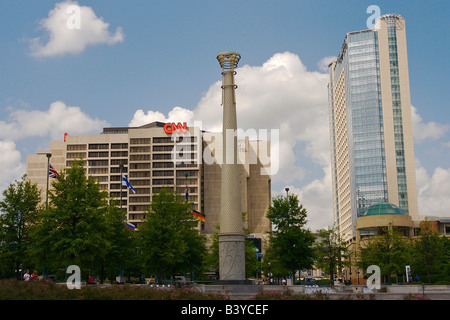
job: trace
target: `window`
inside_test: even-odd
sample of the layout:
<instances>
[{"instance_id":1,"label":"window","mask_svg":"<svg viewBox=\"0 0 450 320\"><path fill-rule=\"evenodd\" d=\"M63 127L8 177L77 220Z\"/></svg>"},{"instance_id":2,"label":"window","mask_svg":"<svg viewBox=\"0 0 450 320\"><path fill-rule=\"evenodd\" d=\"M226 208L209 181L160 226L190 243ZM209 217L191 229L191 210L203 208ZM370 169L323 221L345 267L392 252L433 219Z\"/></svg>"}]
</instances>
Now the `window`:
<instances>
[{"instance_id":1,"label":"window","mask_svg":"<svg viewBox=\"0 0 450 320\"><path fill-rule=\"evenodd\" d=\"M151 139L149 138L132 138L130 139L130 143L131 145L142 144L149 144L151 143Z\"/></svg>"},{"instance_id":2,"label":"window","mask_svg":"<svg viewBox=\"0 0 450 320\"><path fill-rule=\"evenodd\" d=\"M89 144L89 150L104 149L109 149L109 144Z\"/></svg>"},{"instance_id":3,"label":"window","mask_svg":"<svg viewBox=\"0 0 450 320\"><path fill-rule=\"evenodd\" d=\"M86 150L86 144L77 144L73 145L67 145L67 151L71 151Z\"/></svg>"}]
</instances>

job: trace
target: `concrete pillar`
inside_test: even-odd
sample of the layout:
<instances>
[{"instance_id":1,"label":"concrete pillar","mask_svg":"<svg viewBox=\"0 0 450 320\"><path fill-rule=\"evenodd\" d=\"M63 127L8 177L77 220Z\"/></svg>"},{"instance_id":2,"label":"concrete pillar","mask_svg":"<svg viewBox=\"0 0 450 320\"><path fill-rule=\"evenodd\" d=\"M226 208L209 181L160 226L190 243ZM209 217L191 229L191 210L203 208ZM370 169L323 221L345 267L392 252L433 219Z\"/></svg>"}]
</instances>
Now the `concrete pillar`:
<instances>
[{"instance_id":1,"label":"concrete pillar","mask_svg":"<svg viewBox=\"0 0 450 320\"><path fill-rule=\"evenodd\" d=\"M243 230L240 178L239 165L237 161L237 139L236 135L237 125L235 92L236 86L234 82L235 69L240 58L240 54L233 52L225 52L217 55L217 58L222 68L222 85L223 95L222 99L223 111L223 160L221 172L221 201L220 222L219 245L219 269L220 281L226 281L230 283L240 283L245 281L245 236Z\"/></svg>"}]
</instances>

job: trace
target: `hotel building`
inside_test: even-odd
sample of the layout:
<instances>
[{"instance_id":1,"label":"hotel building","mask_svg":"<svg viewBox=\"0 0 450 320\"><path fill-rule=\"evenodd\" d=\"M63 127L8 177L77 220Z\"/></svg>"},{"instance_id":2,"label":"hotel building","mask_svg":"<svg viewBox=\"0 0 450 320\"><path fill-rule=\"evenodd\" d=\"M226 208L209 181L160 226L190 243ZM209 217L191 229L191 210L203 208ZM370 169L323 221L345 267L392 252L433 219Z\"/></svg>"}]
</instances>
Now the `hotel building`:
<instances>
[{"instance_id":1,"label":"hotel building","mask_svg":"<svg viewBox=\"0 0 450 320\"><path fill-rule=\"evenodd\" d=\"M208 235L218 231L215 227L219 225L220 207L221 165L217 159L221 159L221 147L217 144L223 133L214 134L180 124L165 124L158 121L138 127L104 128L102 134L86 135L66 135L62 141L50 141L49 150L38 150L36 154L27 156L27 176L34 184L35 182L45 195L47 183L47 153L51 154L50 163L59 172L70 165L75 159L82 159L87 175L95 177L102 190L106 190L112 198L126 210L127 221L133 223L138 228L145 220L152 198L152 194L158 193L164 186L176 191L184 199L188 186L188 202L192 204L192 208L206 216L205 221L200 223L201 232ZM240 162L240 182L242 198L242 210L248 213L245 226L257 238L264 238L270 230L270 223L266 216L266 211L271 201L271 178L266 169L271 164L263 164L258 154L263 150L267 150L269 143L262 141L252 141L246 138L239 138L238 150ZM123 185L121 192L121 171L135 189L135 193ZM249 161L252 157L255 161Z\"/></svg>"},{"instance_id":2,"label":"hotel building","mask_svg":"<svg viewBox=\"0 0 450 320\"><path fill-rule=\"evenodd\" d=\"M335 222L342 237L346 240L356 239L356 219L364 215L370 206L385 203L392 204L399 208L402 214L410 216L412 220L419 220L415 170L413 136L405 24L405 20L398 14L388 14L380 17L374 29L351 32L347 33L337 59L329 65L329 82L328 86L330 126L332 177Z\"/></svg>"}]
</instances>

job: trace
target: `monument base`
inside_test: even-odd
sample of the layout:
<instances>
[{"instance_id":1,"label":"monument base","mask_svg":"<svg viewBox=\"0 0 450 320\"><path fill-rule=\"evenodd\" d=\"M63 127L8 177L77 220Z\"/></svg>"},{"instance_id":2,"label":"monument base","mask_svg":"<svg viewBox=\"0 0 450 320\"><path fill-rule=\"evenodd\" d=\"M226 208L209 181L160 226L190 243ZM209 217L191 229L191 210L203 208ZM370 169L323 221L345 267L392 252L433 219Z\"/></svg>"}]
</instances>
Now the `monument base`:
<instances>
[{"instance_id":1,"label":"monument base","mask_svg":"<svg viewBox=\"0 0 450 320\"><path fill-rule=\"evenodd\" d=\"M213 280L213 285L252 285L253 283L253 281L251 280L215 280L214 282Z\"/></svg>"},{"instance_id":2,"label":"monument base","mask_svg":"<svg viewBox=\"0 0 450 320\"><path fill-rule=\"evenodd\" d=\"M223 281L240 281L246 279L245 268L245 234L228 234L220 233L219 236L219 278Z\"/></svg>"}]
</instances>

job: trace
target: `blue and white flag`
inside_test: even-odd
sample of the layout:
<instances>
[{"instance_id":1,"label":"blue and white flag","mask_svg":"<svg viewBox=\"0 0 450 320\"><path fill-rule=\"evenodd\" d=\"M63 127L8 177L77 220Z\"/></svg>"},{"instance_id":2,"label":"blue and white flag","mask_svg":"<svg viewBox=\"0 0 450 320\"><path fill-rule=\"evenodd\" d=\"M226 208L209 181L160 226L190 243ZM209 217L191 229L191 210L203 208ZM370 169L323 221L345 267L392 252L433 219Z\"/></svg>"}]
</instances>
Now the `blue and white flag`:
<instances>
[{"instance_id":1,"label":"blue and white flag","mask_svg":"<svg viewBox=\"0 0 450 320\"><path fill-rule=\"evenodd\" d=\"M133 192L134 193L136 193L136 191L126 178L126 177L122 175L122 185L128 187L126 188L130 188Z\"/></svg>"}]
</instances>

